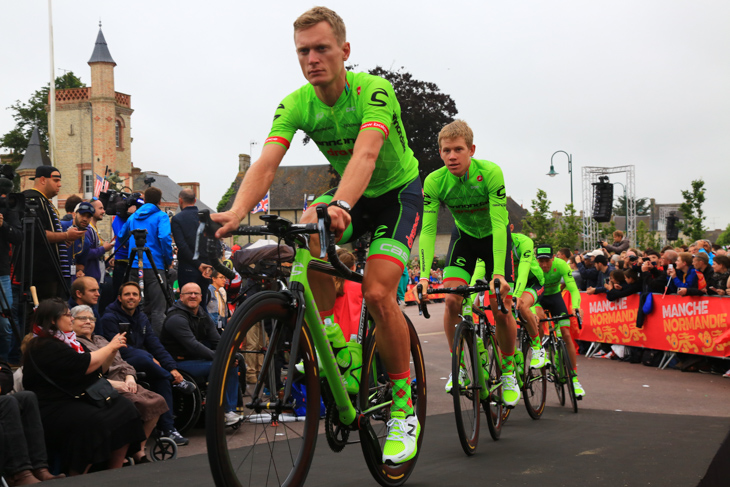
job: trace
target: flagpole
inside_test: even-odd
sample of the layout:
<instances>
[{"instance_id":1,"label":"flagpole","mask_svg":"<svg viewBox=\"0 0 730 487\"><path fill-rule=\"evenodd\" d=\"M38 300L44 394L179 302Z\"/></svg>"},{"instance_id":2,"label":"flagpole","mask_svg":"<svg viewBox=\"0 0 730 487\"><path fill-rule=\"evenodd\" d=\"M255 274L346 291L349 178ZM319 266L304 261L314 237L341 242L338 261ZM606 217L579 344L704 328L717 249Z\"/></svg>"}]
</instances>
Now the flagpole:
<instances>
[{"instance_id":1,"label":"flagpole","mask_svg":"<svg viewBox=\"0 0 730 487\"><path fill-rule=\"evenodd\" d=\"M50 87L49 96L50 114L48 126L49 154L52 164L55 164L55 118L56 106L55 83L55 74L54 51L53 33L52 10L52 0L48 0L49 35L50 72Z\"/></svg>"}]
</instances>

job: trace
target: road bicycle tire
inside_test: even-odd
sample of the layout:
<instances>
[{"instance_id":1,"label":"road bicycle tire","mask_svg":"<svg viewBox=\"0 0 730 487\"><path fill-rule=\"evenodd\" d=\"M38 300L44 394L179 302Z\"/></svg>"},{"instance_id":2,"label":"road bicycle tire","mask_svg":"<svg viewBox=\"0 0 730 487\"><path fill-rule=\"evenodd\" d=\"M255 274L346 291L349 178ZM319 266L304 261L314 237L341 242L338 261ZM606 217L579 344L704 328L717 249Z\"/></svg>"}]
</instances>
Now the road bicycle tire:
<instances>
[{"instance_id":1,"label":"road bicycle tire","mask_svg":"<svg viewBox=\"0 0 730 487\"><path fill-rule=\"evenodd\" d=\"M524 347L525 367L523 378L522 394L527 411L530 417L535 420L540 419L545 407L547 392L547 380L546 367L539 369L534 369L530 367L530 363L532 354L532 348L529 344Z\"/></svg>"},{"instance_id":2,"label":"road bicycle tire","mask_svg":"<svg viewBox=\"0 0 730 487\"><path fill-rule=\"evenodd\" d=\"M574 372L567 350L565 342L560 341L560 352L563 364L564 376L566 384L565 385L568 391L574 414L578 412L578 404L572 379Z\"/></svg>"},{"instance_id":3,"label":"road bicycle tire","mask_svg":"<svg viewBox=\"0 0 730 487\"><path fill-rule=\"evenodd\" d=\"M366 429L359 429L362 451L369 470L377 482L384 487L393 487L403 485L409 477L415 467L419 455L422 449L426 420L426 382L425 367L421 345L416 332L409 318L404 314L410 337L410 367L412 383L411 387L413 406L420 424L420 433L417 443L417 454L413 459L398 465L385 464L382 460L382 450L387 434L387 424L390 419L390 408L392 395L390 380L377 351L377 328L372 328L366 339L363 352L363 364L360 388L358 397L359 408L368 419L377 441L373 441Z\"/></svg>"},{"instance_id":4,"label":"road bicycle tire","mask_svg":"<svg viewBox=\"0 0 730 487\"><path fill-rule=\"evenodd\" d=\"M488 399L482 402L485 414L487 418L488 427L493 440L498 440L501 434L502 426L508 417L510 409L504 407L502 399L501 376L501 363L499 351L493 337L489 337L485 342L488 357L487 370L488 375L487 384L490 390L490 395Z\"/></svg>"},{"instance_id":5,"label":"road bicycle tire","mask_svg":"<svg viewBox=\"0 0 730 487\"><path fill-rule=\"evenodd\" d=\"M478 367L481 367L481 362L475 349L474 329L466 322L462 321L456 328L453 345L452 364L452 385L451 394L453 398L455 419L460 442L465 453L469 456L474 454L478 445L480 424L480 408ZM465 384L461 384L460 373L462 366L466 372Z\"/></svg>"},{"instance_id":6,"label":"road bicycle tire","mask_svg":"<svg viewBox=\"0 0 730 487\"><path fill-rule=\"evenodd\" d=\"M279 293L263 291L248 299L234 314L230 320L220 341L212 367L206 406L206 432L209 463L216 487L260 487L272 485L290 487L302 486L306 480L316 445L320 415L320 387L313 341L307 326L302 326L298 350L291 350L291 338L295 327L297 310L292 307L290 301ZM226 431L224 416L224 401L226 378L236 370L231 367L249 329L264 320L271 320L273 330L263 366L265 369L278 353L293 353L303 364L303 373L292 371L306 390L305 409L304 416L295 416L292 410L278 412L273 409L252 410L252 402L247 403L245 410L246 418L236 429ZM251 394L265 400L263 384L258 393L252 387ZM268 391L274 403L276 391Z\"/></svg>"},{"instance_id":7,"label":"road bicycle tire","mask_svg":"<svg viewBox=\"0 0 730 487\"><path fill-rule=\"evenodd\" d=\"M564 383L562 373L562 364L559 358L555 342L551 340L548 345L547 349L550 362L548 366L548 374L555 388L558 400L561 406L565 406L565 394Z\"/></svg>"}]
</instances>

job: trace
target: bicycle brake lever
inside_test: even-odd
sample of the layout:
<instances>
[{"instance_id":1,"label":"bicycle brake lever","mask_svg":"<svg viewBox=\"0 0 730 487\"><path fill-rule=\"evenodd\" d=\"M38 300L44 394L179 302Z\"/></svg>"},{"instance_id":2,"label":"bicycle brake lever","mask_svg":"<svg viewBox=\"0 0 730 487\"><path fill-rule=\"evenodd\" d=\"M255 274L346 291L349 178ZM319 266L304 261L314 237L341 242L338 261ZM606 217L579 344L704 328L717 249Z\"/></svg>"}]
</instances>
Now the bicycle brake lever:
<instances>
[{"instance_id":1,"label":"bicycle brake lever","mask_svg":"<svg viewBox=\"0 0 730 487\"><path fill-rule=\"evenodd\" d=\"M430 315L427 309L427 305L423 299L423 286L419 283L416 287L419 304L418 303L419 311L419 315L423 315L426 319L430 319Z\"/></svg>"},{"instance_id":2,"label":"bicycle brake lever","mask_svg":"<svg viewBox=\"0 0 730 487\"><path fill-rule=\"evenodd\" d=\"M327 245L330 222L330 220L326 205L320 205L316 207L317 217L318 215L317 227L320 245L320 253L319 258L324 259L327 254Z\"/></svg>"}]
</instances>

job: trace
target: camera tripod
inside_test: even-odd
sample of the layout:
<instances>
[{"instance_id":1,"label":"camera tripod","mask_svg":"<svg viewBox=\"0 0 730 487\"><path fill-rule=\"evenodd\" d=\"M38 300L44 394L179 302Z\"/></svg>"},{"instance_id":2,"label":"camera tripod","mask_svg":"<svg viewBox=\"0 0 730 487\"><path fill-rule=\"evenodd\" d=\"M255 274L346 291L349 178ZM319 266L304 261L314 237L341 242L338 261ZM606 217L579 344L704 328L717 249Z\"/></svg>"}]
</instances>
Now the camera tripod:
<instances>
[{"instance_id":1,"label":"camera tripod","mask_svg":"<svg viewBox=\"0 0 730 487\"><path fill-rule=\"evenodd\" d=\"M136 255L138 264L138 281L141 291L141 298L140 307L144 306L144 271L143 258L145 255L148 259L157 281L165 297L168 309L174 303L159 271L154 262L150 249L146 246L147 230L143 229L137 229L131 231L135 241L135 247L129 249L129 266L126 271L124 281L122 282L129 282L132 269L132 264Z\"/></svg>"}]
</instances>

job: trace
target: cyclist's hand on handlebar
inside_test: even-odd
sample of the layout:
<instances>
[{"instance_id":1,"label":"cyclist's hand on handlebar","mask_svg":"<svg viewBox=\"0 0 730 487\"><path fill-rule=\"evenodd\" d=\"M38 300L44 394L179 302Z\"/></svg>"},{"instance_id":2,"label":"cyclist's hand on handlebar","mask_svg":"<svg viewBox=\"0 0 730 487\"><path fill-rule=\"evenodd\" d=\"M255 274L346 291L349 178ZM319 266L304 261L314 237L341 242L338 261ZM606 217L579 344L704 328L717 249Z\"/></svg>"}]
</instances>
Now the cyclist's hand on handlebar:
<instances>
[{"instance_id":1,"label":"cyclist's hand on handlebar","mask_svg":"<svg viewBox=\"0 0 730 487\"><path fill-rule=\"evenodd\" d=\"M429 297L427 292L429 287L429 280L427 279L420 279L419 283L422 287L422 299L427 302L429 301ZM418 297L418 292L415 292L415 287L414 289L414 294L416 301L416 302L420 304L420 301Z\"/></svg>"},{"instance_id":2,"label":"cyclist's hand on handlebar","mask_svg":"<svg viewBox=\"0 0 730 487\"><path fill-rule=\"evenodd\" d=\"M507 296L510 290L510 286L504 277L500 275L494 275L492 280L490 283L490 292L494 295L494 283L496 279L500 279L500 287L499 291L503 299Z\"/></svg>"},{"instance_id":3,"label":"cyclist's hand on handlebar","mask_svg":"<svg viewBox=\"0 0 730 487\"><path fill-rule=\"evenodd\" d=\"M337 241L339 241L351 221L351 217L348 212L337 206L328 206L328 213L331 221L330 225L330 229L335 235Z\"/></svg>"},{"instance_id":4,"label":"cyclist's hand on handlebar","mask_svg":"<svg viewBox=\"0 0 730 487\"><path fill-rule=\"evenodd\" d=\"M221 225L221 227L215 234L215 238L223 238L231 235L232 232L238 228L241 222L237 214L232 211L226 211L226 212L211 214L210 216L213 221Z\"/></svg>"}]
</instances>

